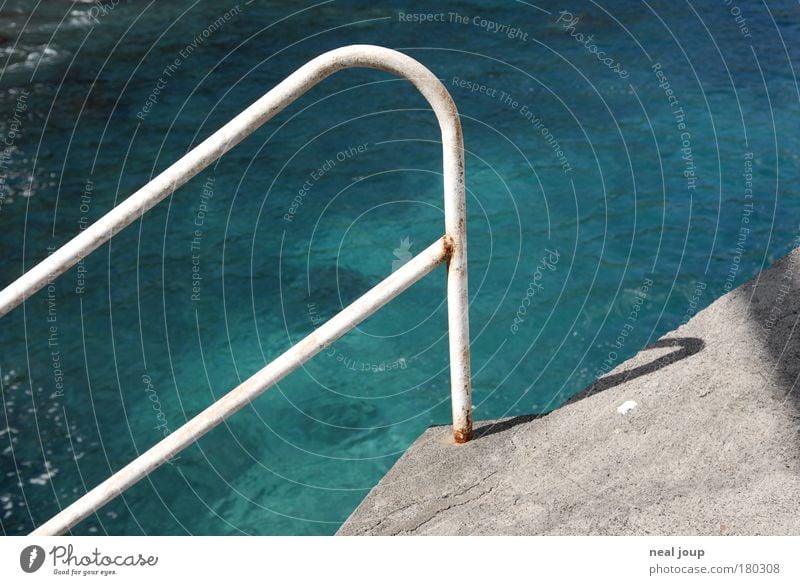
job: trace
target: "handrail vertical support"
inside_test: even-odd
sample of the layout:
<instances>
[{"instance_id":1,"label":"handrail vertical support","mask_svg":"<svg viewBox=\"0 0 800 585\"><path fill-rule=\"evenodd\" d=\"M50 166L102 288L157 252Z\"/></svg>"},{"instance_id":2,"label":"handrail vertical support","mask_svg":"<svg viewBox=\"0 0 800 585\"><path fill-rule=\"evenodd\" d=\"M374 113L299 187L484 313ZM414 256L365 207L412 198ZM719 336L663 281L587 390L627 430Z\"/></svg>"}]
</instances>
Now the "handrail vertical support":
<instances>
[{"instance_id":1,"label":"handrail vertical support","mask_svg":"<svg viewBox=\"0 0 800 585\"><path fill-rule=\"evenodd\" d=\"M443 129L443 167L446 234L451 238L452 247L447 267L447 294L452 415L453 419L453 439L458 444L468 442L472 436L472 395L470 363L468 276L466 224L465 171L463 140L459 117L454 105L454 117L451 128Z\"/></svg>"}]
</instances>

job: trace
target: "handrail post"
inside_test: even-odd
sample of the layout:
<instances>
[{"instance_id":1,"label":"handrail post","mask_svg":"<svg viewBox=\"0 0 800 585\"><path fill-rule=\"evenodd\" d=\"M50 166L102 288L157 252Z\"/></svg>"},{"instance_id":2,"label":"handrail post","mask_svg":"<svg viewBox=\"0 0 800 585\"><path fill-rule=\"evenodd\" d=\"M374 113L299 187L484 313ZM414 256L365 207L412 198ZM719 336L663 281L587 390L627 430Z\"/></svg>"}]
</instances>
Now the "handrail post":
<instances>
[{"instance_id":1,"label":"handrail post","mask_svg":"<svg viewBox=\"0 0 800 585\"><path fill-rule=\"evenodd\" d=\"M456 443L464 443L470 440L472 435L472 412L469 325L468 311L469 307L467 262L466 213L463 145L460 124L456 112L451 145L443 135L443 155L446 234L452 238L452 248L447 266L447 295L452 416L453 420L453 438Z\"/></svg>"}]
</instances>

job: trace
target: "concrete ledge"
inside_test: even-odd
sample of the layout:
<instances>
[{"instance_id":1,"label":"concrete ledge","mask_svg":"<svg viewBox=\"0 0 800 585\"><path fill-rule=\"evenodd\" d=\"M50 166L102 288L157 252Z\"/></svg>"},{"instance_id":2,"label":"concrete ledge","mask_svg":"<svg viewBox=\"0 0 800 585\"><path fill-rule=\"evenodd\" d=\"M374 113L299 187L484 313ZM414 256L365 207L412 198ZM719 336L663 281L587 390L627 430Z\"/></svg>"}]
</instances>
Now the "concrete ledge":
<instances>
[{"instance_id":1,"label":"concrete ledge","mask_svg":"<svg viewBox=\"0 0 800 585\"><path fill-rule=\"evenodd\" d=\"M565 406L547 415L477 423L477 439L461 447L451 443L449 427L432 427L418 439L341 527L340 534L800 534L800 399L795 387L800 371L800 251L796 250L759 276L713 303L684 325L611 372Z\"/></svg>"}]
</instances>

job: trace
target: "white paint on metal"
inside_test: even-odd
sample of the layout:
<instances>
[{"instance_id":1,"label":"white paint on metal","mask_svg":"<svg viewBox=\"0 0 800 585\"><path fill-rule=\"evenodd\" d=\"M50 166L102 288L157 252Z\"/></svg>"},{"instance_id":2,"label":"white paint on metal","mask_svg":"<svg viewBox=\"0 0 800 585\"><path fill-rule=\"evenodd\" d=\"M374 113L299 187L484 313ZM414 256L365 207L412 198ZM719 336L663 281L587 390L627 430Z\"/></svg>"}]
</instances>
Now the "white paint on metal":
<instances>
[{"instance_id":1,"label":"white paint on metal","mask_svg":"<svg viewBox=\"0 0 800 585\"><path fill-rule=\"evenodd\" d=\"M467 272L466 219L463 140L457 108L445 87L429 70L415 60L394 50L370 45L353 45L328 52L307 63L147 184L0 292L0 318L102 245L208 166L315 85L330 75L345 68L364 67L386 71L409 80L428 101L437 117L442 134L445 219L445 235L378 285L257 373L33 532L37 536L63 533L199 438L366 318L444 261L448 262L448 317L454 440L459 443L469 441L472 431Z\"/></svg>"}]
</instances>

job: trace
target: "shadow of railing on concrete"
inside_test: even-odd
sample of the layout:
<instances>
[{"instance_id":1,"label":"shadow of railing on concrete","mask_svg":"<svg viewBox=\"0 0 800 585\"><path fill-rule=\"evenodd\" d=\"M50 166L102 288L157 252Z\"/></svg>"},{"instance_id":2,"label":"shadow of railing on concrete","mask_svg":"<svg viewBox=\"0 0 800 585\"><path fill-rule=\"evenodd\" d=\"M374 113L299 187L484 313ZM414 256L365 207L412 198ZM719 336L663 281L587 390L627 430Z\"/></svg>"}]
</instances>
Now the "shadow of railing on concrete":
<instances>
[{"instance_id":1,"label":"shadow of railing on concrete","mask_svg":"<svg viewBox=\"0 0 800 585\"><path fill-rule=\"evenodd\" d=\"M669 347L674 347L678 349L640 366L614 374L602 377L566 402L563 406L579 401L613 387L651 373L698 353L705 347L704 341L694 337L676 337L662 339L646 347L641 351L645 351ZM475 439L505 431L513 427L548 415L550 411L546 413L519 416L497 423L488 424L474 430Z\"/></svg>"}]
</instances>

